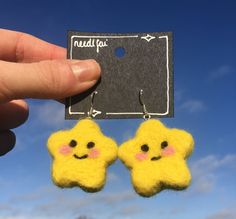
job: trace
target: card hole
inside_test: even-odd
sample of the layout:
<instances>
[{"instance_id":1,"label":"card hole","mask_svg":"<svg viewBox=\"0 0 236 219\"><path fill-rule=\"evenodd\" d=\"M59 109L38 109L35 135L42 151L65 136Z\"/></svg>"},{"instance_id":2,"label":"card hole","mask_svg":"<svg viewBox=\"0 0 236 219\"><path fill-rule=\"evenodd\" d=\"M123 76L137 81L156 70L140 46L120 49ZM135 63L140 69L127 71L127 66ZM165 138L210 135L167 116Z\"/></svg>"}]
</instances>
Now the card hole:
<instances>
[{"instance_id":1,"label":"card hole","mask_svg":"<svg viewBox=\"0 0 236 219\"><path fill-rule=\"evenodd\" d=\"M124 57L126 52L124 48L122 47L117 47L115 50L115 55L117 58L121 58Z\"/></svg>"}]
</instances>

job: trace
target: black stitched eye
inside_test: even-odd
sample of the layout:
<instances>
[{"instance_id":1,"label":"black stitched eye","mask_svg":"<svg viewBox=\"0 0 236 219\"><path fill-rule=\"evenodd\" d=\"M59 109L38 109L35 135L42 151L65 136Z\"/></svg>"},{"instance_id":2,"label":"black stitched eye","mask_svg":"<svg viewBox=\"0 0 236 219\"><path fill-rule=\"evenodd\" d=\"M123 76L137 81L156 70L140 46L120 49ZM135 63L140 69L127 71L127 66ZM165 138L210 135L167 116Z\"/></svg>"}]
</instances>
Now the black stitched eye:
<instances>
[{"instance_id":1,"label":"black stitched eye","mask_svg":"<svg viewBox=\"0 0 236 219\"><path fill-rule=\"evenodd\" d=\"M161 144L161 148L163 149L168 146L168 142L167 141L163 141Z\"/></svg>"},{"instance_id":2,"label":"black stitched eye","mask_svg":"<svg viewBox=\"0 0 236 219\"><path fill-rule=\"evenodd\" d=\"M141 146L141 150L145 152L147 152L149 149L148 145L145 144Z\"/></svg>"},{"instance_id":3,"label":"black stitched eye","mask_svg":"<svg viewBox=\"0 0 236 219\"><path fill-rule=\"evenodd\" d=\"M71 140L69 144L70 147L75 147L77 144L78 143L74 140Z\"/></svg>"},{"instance_id":4,"label":"black stitched eye","mask_svg":"<svg viewBox=\"0 0 236 219\"><path fill-rule=\"evenodd\" d=\"M89 147L89 149L94 147L95 145L95 143L93 142L88 142L87 147L88 149Z\"/></svg>"}]
</instances>

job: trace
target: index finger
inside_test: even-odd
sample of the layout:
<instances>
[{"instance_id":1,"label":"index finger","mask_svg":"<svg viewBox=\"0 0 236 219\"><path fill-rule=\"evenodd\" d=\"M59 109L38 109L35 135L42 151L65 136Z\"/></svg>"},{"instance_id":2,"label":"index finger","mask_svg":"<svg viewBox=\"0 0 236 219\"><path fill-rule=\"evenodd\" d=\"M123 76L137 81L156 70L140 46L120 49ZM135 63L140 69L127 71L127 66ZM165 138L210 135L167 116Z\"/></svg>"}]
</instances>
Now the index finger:
<instances>
[{"instance_id":1,"label":"index finger","mask_svg":"<svg viewBox=\"0 0 236 219\"><path fill-rule=\"evenodd\" d=\"M37 38L28 34L4 29L0 29L0 60L15 62L35 62L43 60L62 59L66 59L66 49L44 41Z\"/></svg>"}]
</instances>

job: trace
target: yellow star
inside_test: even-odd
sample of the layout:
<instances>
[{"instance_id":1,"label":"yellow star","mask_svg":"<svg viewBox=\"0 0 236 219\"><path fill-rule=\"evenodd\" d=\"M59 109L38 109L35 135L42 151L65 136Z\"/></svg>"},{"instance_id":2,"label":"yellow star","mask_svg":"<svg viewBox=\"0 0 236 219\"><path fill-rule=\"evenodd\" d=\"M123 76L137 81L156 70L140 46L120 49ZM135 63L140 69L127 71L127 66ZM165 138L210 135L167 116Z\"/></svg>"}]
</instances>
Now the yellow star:
<instances>
[{"instance_id":1,"label":"yellow star","mask_svg":"<svg viewBox=\"0 0 236 219\"><path fill-rule=\"evenodd\" d=\"M48 140L48 149L53 159L52 166L52 178L54 183L60 187L70 187L79 186L84 190L90 192L95 192L101 190L105 183L106 173L106 168L116 160L118 148L116 143L111 138L104 136L99 127L95 122L90 119L83 119L77 123L75 127L70 130L59 131L51 135Z\"/></svg>"},{"instance_id":2,"label":"yellow star","mask_svg":"<svg viewBox=\"0 0 236 219\"><path fill-rule=\"evenodd\" d=\"M191 154L194 145L194 141L191 135L185 131L176 129L171 129L167 128L158 120L151 119L142 123L138 129L134 138L125 142L119 147L118 156L121 160L131 171L131 178L135 191L142 196L147 197L154 195L164 189L170 189L181 190L187 187L190 183L191 179L191 175L187 166L186 161L187 157Z\"/></svg>"}]
</instances>

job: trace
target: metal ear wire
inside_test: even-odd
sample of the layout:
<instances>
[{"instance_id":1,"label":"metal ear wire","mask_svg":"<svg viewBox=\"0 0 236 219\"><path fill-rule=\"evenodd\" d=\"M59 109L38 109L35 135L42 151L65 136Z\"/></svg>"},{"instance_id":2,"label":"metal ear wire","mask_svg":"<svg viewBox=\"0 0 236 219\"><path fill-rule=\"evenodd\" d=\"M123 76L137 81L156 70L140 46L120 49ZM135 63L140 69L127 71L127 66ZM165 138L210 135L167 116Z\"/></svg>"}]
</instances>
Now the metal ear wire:
<instances>
[{"instance_id":1,"label":"metal ear wire","mask_svg":"<svg viewBox=\"0 0 236 219\"><path fill-rule=\"evenodd\" d=\"M92 118L96 117L96 115L100 114L103 112L94 109L94 103L93 105L94 101L94 99L95 95L99 92L95 91L91 94L90 98L91 96L91 106L89 112L87 114L89 115L87 116L91 118L94 117Z\"/></svg>"},{"instance_id":2,"label":"metal ear wire","mask_svg":"<svg viewBox=\"0 0 236 219\"><path fill-rule=\"evenodd\" d=\"M143 99L142 98L143 92L142 88L139 92L139 99L141 106L142 104L143 110L143 119L146 120L150 119L151 117L151 116L148 112L144 103Z\"/></svg>"}]
</instances>

